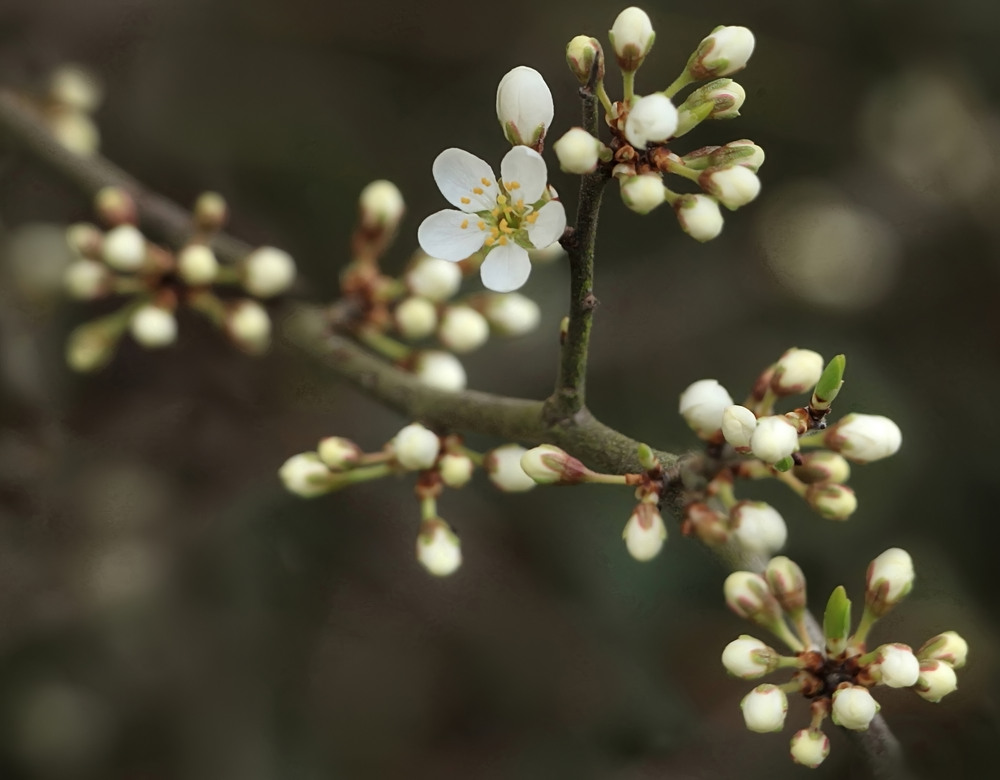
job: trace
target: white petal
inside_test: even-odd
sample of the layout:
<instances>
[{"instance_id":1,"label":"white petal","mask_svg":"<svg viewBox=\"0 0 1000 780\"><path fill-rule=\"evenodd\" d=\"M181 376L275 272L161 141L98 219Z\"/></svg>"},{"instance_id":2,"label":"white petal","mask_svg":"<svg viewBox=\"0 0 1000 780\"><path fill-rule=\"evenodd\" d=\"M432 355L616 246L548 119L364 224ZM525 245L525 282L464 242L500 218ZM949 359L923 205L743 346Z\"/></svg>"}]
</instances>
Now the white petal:
<instances>
[{"instance_id":1,"label":"white petal","mask_svg":"<svg viewBox=\"0 0 1000 780\"><path fill-rule=\"evenodd\" d=\"M515 146L506 154L501 163L501 179L514 200L522 199L525 203L530 204L536 202L544 193L547 182L547 173L545 161L539 153L525 146ZM518 186L513 192L511 188L515 182Z\"/></svg>"},{"instance_id":2,"label":"white petal","mask_svg":"<svg viewBox=\"0 0 1000 780\"><path fill-rule=\"evenodd\" d=\"M487 255L480 269L482 281L486 288L499 292L509 292L520 288L526 281L530 275L531 265L527 251L521 247L513 244L494 247Z\"/></svg>"},{"instance_id":3,"label":"white petal","mask_svg":"<svg viewBox=\"0 0 1000 780\"><path fill-rule=\"evenodd\" d=\"M475 212L495 208L498 191L494 173L488 163L466 151L456 148L449 148L440 153L435 160L432 167L433 177L444 197L454 206L468 212Z\"/></svg>"},{"instance_id":4,"label":"white petal","mask_svg":"<svg viewBox=\"0 0 1000 780\"><path fill-rule=\"evenodd\" d=\"M481 248L488 234L484 228L480 228L476 216L449 209L440 211L425 218L418 229L418 242L422 250L433 257L455 262L463 260Z\"/></svg>"},{"instance_id":5,"label":"white petal","mask_svg":"<svg viewBox=\"0 0 1000 780\"><path fill-rule=\"evenodd\" d=\"M528 225L526 229L532 244L537 248L544 248L556 241L563 235L566 227L566 218L565 209L560 201L549 201L537 212L538 216L534 223Z\"/></svg>"}]
</instances>

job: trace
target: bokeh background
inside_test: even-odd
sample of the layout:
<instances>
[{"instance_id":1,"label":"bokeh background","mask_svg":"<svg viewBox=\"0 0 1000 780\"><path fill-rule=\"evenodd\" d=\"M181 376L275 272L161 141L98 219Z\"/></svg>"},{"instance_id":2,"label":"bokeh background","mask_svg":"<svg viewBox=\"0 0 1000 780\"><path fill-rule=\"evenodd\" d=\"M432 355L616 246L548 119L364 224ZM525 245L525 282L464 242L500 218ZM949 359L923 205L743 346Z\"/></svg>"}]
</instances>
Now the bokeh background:
<instances>
[{"instance_id":1,"label":"bokeh background","mask_svg":"<svg viewBox=\"0 0 1000 780\"><path fill-rule=\"evenodd\" d=\"M748 628L725 609L720 592L725 572L705 551L675 533L654 563L634 563L619 538L632 504L628 493L589 487L500 495L484 479L442 498L440 510L462 535L466 565L445 582L428 578L412 558L418 510L405 477L306 502L283 493L275 473L282 460L335 433L377 450L405 422L287 349L257 360L234 354L203 321L183 317L179 345L155 355L126 342L112 366L96 376L76 377L62 365L64 336L95 311L58 296L60 225L90 217L89 204L64 183L0 146L0 778L74 778L705 778L805 776L787 757L787 739L808 717L797 701L782 736L746 733L737 704L750 685L726 678L718 659L724 644ZM957 629L973 647L957 693L933 706L902 690L878 697L918 776L966 778L990 774L998 735L997 426L1000 241L1000 64L995 50L1000 4L974 0L938 4L893 0L656 2L645 5L657 29L656 46L637 80L640 93L669 84L695 44L717 24L745 24L757 33L757 51L740 80L749 95L740 119L697 129L681 150L747 136L768 151L759 201L728 218L723 237L702 247L681 234L668 209L639 218L609 189L601 227L589 403L602 420L657 446L680 450L696 445L675 412L678 394L693 380L715 376L739 398L760 369L792 345L848 355L848 383L835 410L889 414L904 430L904 448L894 459L854 470L861 508L848 523L824 522L783 492L756 484L741 494L773 501L791 528L787 553L806 569L815 609L838 583L860 600L866 562L891 545L908 548L917 563L918 587L873 637L918 645L938 630ZM334 296L362 186L374 178L392 178L408 198L409 212L387 266L403 269L423 215L443 206L429 173L433 156L453 144L497 162L506 147L493 113L495 83L511 66L528 63L546 75L556 99L553 139L579 121L575 82L563 64L563 46L575 33L605 35L622 4L581 0L478 6L445 2L270 0L6 0L0 7L0 77L6 87L36 89L58 63L79 62L101 77L107 96L97 115L104 153L154 188L186 205L205 189L221 190L232 205L231 231L249 241L284 246L296 256L314 301ZM561 262L537 268L526 289L545 312L537 335L489 345L465 361L473 387L539 398L551 388L568 272ZM814 777L865 777L864 765L832 727L833 754ZM576 183L557 171L552 180L572 209ZM608 91L621 94L613 66Z\"/></svg>"}]
</instances>

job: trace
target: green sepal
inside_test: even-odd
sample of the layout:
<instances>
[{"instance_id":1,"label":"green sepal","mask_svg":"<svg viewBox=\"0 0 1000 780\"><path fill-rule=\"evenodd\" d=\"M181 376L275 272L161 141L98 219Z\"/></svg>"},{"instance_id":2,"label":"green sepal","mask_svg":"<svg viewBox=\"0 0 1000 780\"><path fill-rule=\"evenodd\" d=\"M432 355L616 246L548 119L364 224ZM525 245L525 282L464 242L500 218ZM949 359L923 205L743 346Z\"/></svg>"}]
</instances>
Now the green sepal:
<instances>
[{"instance_id":1,"label":"green sepal","mask_svg":"<svg viewBox=\"0 0 1000 780\"><path fill-rule=\"evenodd\" d=\"M791 456L787 456L773 464L774 469L779 472L788 472L794 465L794 461Z\"/></svg>"},{"instance_id":2,"label":"green sepal","mask_svg":"<svg viewBox=\"0 0 1000 780\"><path fill-rule=\"evenodd\" d=\"M846 647L850 632L851 618L851 603L843 586L838 586L831 594L824 613L823 626L826 643L827 651L830 656L836 656L843 652Z\"/></svg>"},{"instance_id":3,"label":"green sepal","mask_svg":"<svg viewBox=\"0 0 1000 780\"><path fill-rule=\"evenodd\" d=\"M842 353L830 360L823 372L814 390L810 405L813 409L821 411L829 409L839 392L844 382L843 378L846 366L846 357Z\"/></svg>"},{"instance_id":4,"label":"green sepal","mask_svg":"<svg viewBox=\"0 0 1000 780\"><path fill-rule=\"evenodd\" d=\"M648 471L655 468L660 465L658 460L650 447L644 443L640 443L637 448L637 456L642 468Z\"/></svg>"}]
</instances>

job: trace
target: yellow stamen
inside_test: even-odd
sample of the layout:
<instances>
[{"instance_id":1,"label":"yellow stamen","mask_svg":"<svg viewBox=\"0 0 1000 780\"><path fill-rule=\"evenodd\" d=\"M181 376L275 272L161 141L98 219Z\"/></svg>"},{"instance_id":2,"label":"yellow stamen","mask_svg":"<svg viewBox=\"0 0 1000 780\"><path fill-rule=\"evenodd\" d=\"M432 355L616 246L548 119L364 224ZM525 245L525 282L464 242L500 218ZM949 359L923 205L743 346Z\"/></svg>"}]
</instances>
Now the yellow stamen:
<instances>
[{"instance_id":1,"label":"yellow stamen","mask_svg":"<svg viewBox=\"0 0 1000 780\"><path fill-rule=\"evenodd\" d=\"M469 204L471 203L471 199L464 196L460 198L460 202L464 204Z\"/></svg>"},{"instance_id":2,"label":"yellow stamen","mask_svg":"<svg viewBox=\"0 0 1000 780\"><path fill-rule=\"evenodd\" d=\"M474 187L472 191L473 191L474 194L478 195L482 195L484 191L480 188L478 187Z\"/></svg>"},{"instance_id":3,"label":"yellow stamen","mask_svg":"<svg viewBox=\"0 0 1000 780\"><path fill-rule=\"evenodd\" d=\"M508 245L507 244L507 237L505 236L501 236L498 241L499 245L504 246Z\"/></svg>"},{"instance_id":4,"label":"yellow stamen","mask_svg":"<svg viewBox=\"0 0 1000 780\"><path fill-rule=\"evenodd\" d=\"M460 225L460 229L464 229L468 228L469 223L468 219L465 219Z\"/></svg>"},{"instance_id":5,"label":"yellow stamen","mask_svg":"<svg viewBox=\"0 0 1000 780\"><path fill-rule=\"evenodd\" d=\"M516 203L515 208L519 211L523 211L524 209L524 203L523 199L519 199Z\"/></svg>"},{"instance_id":6,"label":"yellow stamen","mask_svg":"<svg viewBox=\"0 0 1000 780\"><path fill-rule=\"evenodd\" d=\"M481 220L477 222L477 228L481 231L485 231L486 227L485 223Z\"/></svg>"},{"instance_id":7,"label":"yellow stamen","mask_svg":"<svg viewBox=\"0 0 1000 780\"><path fill-rule=\"evenodd\" d=\"M505 183L505 186L508 191L512 191L520 188L521 186L519 182L513 181L509 183Z\"/></svg>"},{"instance_id":8,"label":"yellow stamen","mask_svg":"<svg viewBox=\"0 0 1000 780\"><path fill-rule=\"evenodd\" d=\"M486 187L492 186L492 182L488 179L484 177L479 181Z\"/></svg>"},{"instance_id":9,"label":"yellow stamen","mask_svg":"<svg viewBox=\"0 0 1000 780\"><path fill-rule=\"evenodd\" d=\"M523 218L531 224L534 224L537 220L539 212L534 212L527 215Z\"/></svg>"},{"instance_id":10,"label":"yellow stamen","mask_svg":"<svg viewBox=\"0 0 1000 780\"><path fill-rule=\"evenodd\" d=\"M492 237L488 237L484 242L485 247L486 246L492 246L494 243L494 238Z\"/></svg>"}]
</instances>

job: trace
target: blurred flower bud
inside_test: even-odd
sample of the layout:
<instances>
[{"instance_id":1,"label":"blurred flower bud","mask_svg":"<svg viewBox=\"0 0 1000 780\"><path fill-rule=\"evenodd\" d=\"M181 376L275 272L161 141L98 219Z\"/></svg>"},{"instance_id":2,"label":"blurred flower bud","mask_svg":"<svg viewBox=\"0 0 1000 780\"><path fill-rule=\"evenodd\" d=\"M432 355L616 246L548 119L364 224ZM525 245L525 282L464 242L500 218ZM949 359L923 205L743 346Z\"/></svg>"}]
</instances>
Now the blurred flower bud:
<instances>
[{"instance_id":1,"label":"blurred flower bud","mask_svg":"<svg viewBox=\"0 0 1000 780\"><path fill-rule=\"evenodd\" d=\"M742 548L748 551L769 556L783 547L787 539L787 527L781 515L767 503L756 501L741 501L734 506L730 513L732 535Z\"/></svg>"},{"instance_id":2,"label":"blurred flower bud","mask_svg":"<svg viewBox=\"0 0 1000 780\"><path fill-rule=\"evenodd\" d=\"M203 244L190 244L182 249L177 258L178 271L183 280L188 284L196 286L207 285L214 281L218 271L218 262L215 255L209 247Z\"/></svg>"},{"instance_id":3,"label":"blurred flower bud","mask_svg":"<svg viewBox=\"0 0 1000 780\"><path fill-rule=\"evenodd\" d=\"M103 91L99 80L91 73L85 69L75 64L65 64L58 67L51 75L49 81L49 96L52 101L80 112L91 113L97 109L103 100Z\"/></svg>"},{"instance_id":4,"label":"blurred flower bud","mask_svg":"<svg viewBox=\"0 0 1000 780\"><path fill-rule=\"evenodd\" d=\"M729 168L709 169L702 173L699 179L699 183L706 192L716 197L720 203L730 210L735 210L753 201L759 193L761 188L760 181L755 173L746 167L737 165Z\"/></svg>"},{"instance_id":5,"label":"blurred flower bud","mask_svg":"<svg viewBox=\"0 0 1000 780\"><path fill-rule=\"evenodd\" d=\"M673 207L682 230L700 243L714 239L721 233L724 222L718 203L714 198L701 194L683 194L675 201Z\"/></svg>"},{"instance_id":6,"label":"blurred flower bud","mask_svg":"<svg viewBox=\"0 0 1000 780\"><path fill-rule=\"evenodd\" d=\"M855 685L847 685L833 692L832 717L835 724L851 730L866 730L878 712L880 707L866 687Z\"/></svg>"},{"instance_id":7,"label":"blurred flower bud","mask_svg":"<svg viewBox=\"0 0 1000 780\"><path fill-rule=\"evenodd\" d=\"M724 410L721 422L721 429L726 440L737 452L746 453L750 451L750 442L753 434L756 429L757 417L750 409L739 405L731 405Z\"/></svg>"},{"instance_id":8,"label":"blurred flower bud","mask_svg":"<svg viewBox=\"0 0 1000 780\"><path fill-rule=\"evenodd\" d=\"M756 174L765 161L765 154L763 149L751 141L745 139L730 142L720 147L713 148L707 157L708 167L718 167L722 168L740 165L748 168Z\"/></svg>"},{"instance_id":9,"label":"blurred flower bud","mask_svg":"<svg viewBox=\"0 0 1000 780\"><path fill-rule=\"evenodd\" d=\"M896 453L901 445L901 432L898 426L889 418L883 416L851 413L828 428L824 434L824 443L827 447L840 453L854 462L867 463L888 457Z\"/></svg>"},{"instance_id":10,"label":"blurred flower bud","mask_svg":"<svg viewBox=\"0 0 1000 780\"><path fill-rule=\"evenodd\" d=\"M440 437L419 423L413 423L406 426L397 433L392 442L393 451L397 462L406 470L421 470L431 468L437 459L440 449Z\"/></svg>"},{"instance_id":11,"label":"blurred flower bud","mask_svg":"<svg viewBox=\"0 0 1000 780\"><path fill-rule=\"evenodd\" d=\"M319 442L317 453L321 461L331 470L344 470L357 462L362 453L360 447L348 438L330 436L324 438Z\"/></svg>"},{"instance_id":12,"label":"blurred flower bud","mask_svg":"<svg viewBox=\"0 0 1000 780\"><path fill-rule=\"evenodd\" d=\"M941 660L926 660L920 662L920 673L914 688L918 695L926 700L934 703L938 702L945 696L957 689L957 676L951 665Z\"/></svg>"},{"instance_id":13,"label":"blurred flower bud","mask_svg":"<svg viewBox=\"0 0 1000 780\"><path fill-rule=\"evenodd\" d=\"M829 738L819 729L801 729L792 737L790 745L790 755L795 763L810 768L816 768L828 757L830 750Z\"/></svg>"},{"instance_id":14,"label":"blurred flower bud","mask_svg":"<svg viewBox=\"0 0 1000 780\"><path fill-rule=\"evenodd\" d=\"M462 272L458 264L424 255L418 259L406 273L405 280L408 287L413 294L436 302L442 302L454 296L460 288L462 279Z\"/></svg>"},{"instance_id":15,"label":"blurred flower bud","mask_svg":"<svg viewBox=\"0 0 1000 780\"><path fill-rule=\"evenodd\" d=\"M642 502L637 504L625 526L623 536L628 552L635 560L643 562L649 561L658 555L667 537L667 531L661 515L654 503Z\"/></svg>"},{"instance_id":16,"label":"blurred flower bud","mask_svg":"<svg viewBox=\"0 0 1000 780\"><path fill-rule=\"evenodd\" d=\"M764 577L771 592L783 610L794 617L805 609L806 603L806 589L807 585L805 575L797 564L785 556L778 556L770 559L764 571Z\"/></svg>"},{"instance_id":17,"label":"blurred flower bud","mask_svg":"<svg viewBox=\"0 0 1000 780\"><path fill-rule=\"evenodd\" d=\"M416 545L416 556L419 563L431 574L438 577L450 576L461 566L462 560L460 541L448 525L439 518L432 518L422 522Z\"/></svg>"},{"instance_id":18,"label":"blurred flower bud","mask_svg":"<svg viewBox=\"0 0 1000 780\"><path fill-rule=\"evenodd\" d=\"M296 269L293 259L287 252L277 248L265 246L252 251L243 261L243 285L246 290L258 298L269 298L284 292L290 288L295 279Z\"/></svg>"},{"instance_id":19,"label":"blurred flower bud","mask_svg":"<svg viewBox=\"0 0 1000 780\"><path fill-rule=\"evenodd\" d=\"M177 333L177 322L172 312L162 307L152 304L145 304L134 311L130 319L129 326L133 338L142 346L153 349L168 346L176 341Z\"/></svg>"},{"instance_id":20,"label":"blurred flower bud","mask_svg":"<svg viewBox=\"0 0 1000 780\"><path fill-rule=\"evenodd\" d=\"M484 316L471 307L463 305L448 306L443 314L437 335L442 344L454 352L463 353L475 350L482 346L489 338L489 326Z\"/></svg>"},{"instance_id":21,"label":"blurred flower bud","mask_svg":"<svg viewBox=\"0 0 1000 780\"><path fill-rule=\"evenodd\" d=\"M217 192L207 191L198 195L193 208L193 213L196 226L202 230L212 232L220 230L224 225L228 216L228 206L223 196Z\"/></svg>"},{"instance_id":22,"label":"blurred flower bud","mask_svg":"<svg viewBox=\"0 0 1000 780\"><path fill-rule=\"evenodd\" d=\"M516 444L507 444L496 448L489 452L485 458L484 465L491 481L496 487L505 492L523 492L534 488L537 482L525 473L521 465L521 459L528 450Z\"/></svg>"},{"instance_id":23,"label":"blurred flower bud","mask_svg":"<svg viewBox=\"0 0 1000 780\"><path fill-rule=\"evenodd\" d=\"M745 571L738 571L730 574L724 582L724 593L727 604L731 610L741 617L762 625L769 625L780 619L782 614L781 606L770 591L767 583L761 575Z\"/></svg>"},{"instance_id":24,"label":"blurred flower bud","mask_svg":"<svg viewBox=\"0 0 1000 780\"><path fill-rule=\"evenodd\" d=\"M782 416L767 416L758 419L750 444L753 455L768 464L773 464L792 454L798 447L798 435L795 428Z\"/></svg>"},{"instance_id":25,"label":"blurred flower bud","mask_svg":"<svg viewBox=\"0 0 1000 780\"><path fill-rule=\"evenodd\" d=\"M622 200L628 208L640 214L646 214L664 202L666 193L660 174L656 173L650 173L621 179L620 191Z\"/></svg>"},{"instance_id":26,"label":"blurred flower bud","mask_svg":"<svg viewBox=\"0 0 1000 780\"><path fill-rule=\"evenodd\" d=\"M68 246L78 254L84 257L96 259L101 255L103 236L102 232L94 224L81 222L70 225L66 231L66 238Z\"/></svg>"},{"instance_id":27,"label":"blurred flower bud","mask_svg":"<svg viewBox=\"0 0 1000 780\"><path fill-rule=\"evenodd\" d=\"M474 471L474 463L467 455L448 453L441 456L438 462L438 468L443 483L450 488L460 488L470 481Z\"/></svg>"},{"instance_id":28,"label":"blurred flower bud","mask_svg":"<svg viewBox=\"0 0 1000 780\"><path fill-rule=\"evenodd\" d=\"M851 472L849 463L839 453L824 450L802 453L802 462L794 467L793 475L805 484L813 484L827 482L844 483L849 479Z\"/></svg>"},{"instance_id":29,"label":"blurred flower bud","mask_svg":"<svg viewBox=\"0 0 1000 780\"><path fill-rule=\"evenodd\" d=\"M94 195L94 208L101 220L111 226L117 226L127 223L135 225L138 221L138 213L137 206L133 197L123 186L104 186Z\"/></svg>"},{"instance_id":30,"label":"blurred flower bud","mask_svg":"<svg viewBox=\"0 0 1000 780\"><path fill-rule=\"evenodd\" d=\"M359 197L360 220L363 227L377 229L387 232L394 232L402 219L405 209L404 199L399 189L393 182L384 179L371 182L363 188Z\"/></svg>"},{"instance_id":31,"label":"blurred flower bud","mask_svg":"<svg viewBox=\"0 0 1000 780\"><path fill-rule=\"evenodd\" d=\"M686 69L694 81L730 75L744 68L753 52L755 43L754 36L749 29L739 26L719 26L701 42L689 59Z\"/></svg>"},{"instance_id":32,"label":"blurred flower bud","mask_svg":"<svg viewBox=\"0 0 1000 780\"><path fill-rule=\"evenodd\" d=\"M911 687L916 683L920 672L920 663L908 645L898 643L882 645L877 650L877 658L873 668L876 679L883 684L889 687L896 688Z\"/></svg>"},{"instance_id":33,"label":"blurred flower bud","mask_svg":"<svg viewBox=\"0 0 1000 780\"><path fill-rule=\"evenodd\" d=\"M727 390L714 379L705 379L692 383L680 396L679 412L691 429L702 439L710 439L718 432L721 426L723 414L726 408L734 404Z\"/></svg>"},{"instance_id":34,"label":"blurred flower bud","mask_svg":"<svg viewBox=\"0 0 1000 780\"><path fill-rule=\"evenodd\" d=\"M741 708L746 726L751 732L764 733L780 731L783 727L788 708L787 696L783 690L775 685L766 683L757 686L741 700Z\"/></svg>"},{"instance_id":35,"label":"blurred flower bud","mask_svg":"<svg viewBox=\"0 0 1000 780\"><path fill-rule=\"evenodd\" d=\"M521 336L531 332L537 328L541 315L540 308L535 301L519 293L513 292L488 294L484 297L483 313L492 328L502 335L507 336Z\"/></svg>"},{"instance_id":36,"label":"blurred flower bud","mask_svg":"<svg viewBox=\"0 0 1000 780\"><path fill-rule=\"evenodd\" d=\"M738 639L731 641L724 650L722 656L722 663L730 675L746 680L759 678L777 669L780 659L778 652L760 640L748 635L741 635Z\"/></svg>"},{"instance_id":37,"label":"blurred flower bud","mask_svg":"<svg viewBox=\"0 0 1000 780\"><path fill-rule=\"evenodd\" d=\"M55 140L62 146L77 155L84 157L92 157L100 150L100 131L90 116L85 113L74 110L60 110L48 116L48 128Z\"/></svg>"},{"instance_id":38,"label":"blurred flower bud","mask_svg":"<svg viewBox=\"0 0 1000 780\"><path fill-rule=\"evenodd\" d=\"M655 35L650 18L644 11L637 7L628 7L617 16L609 33L610 40L615 51L619 66L625 72L634 72L639 68L654 43Z\"/></svg>"},{"instance_id":39,"label":"blurred flower bud","mask_svg":"<svg viewBox=\"0 0 1000 780\"><path fill-rule=\"evenodd\" d=\"M585 481L587 477L593 473L580 461L554 445L541 445L527 451L522 457L521 466L525 473L540 484L573 484Z\"/></svg>"},{"instance_id":40,"label":"blurred flower bud","mask_svg":"<svg viewBox=\"0 0 1000 780\"><path fill-rule=\"evenodd\" d=\"M86 373L98 370L108 363L114 355L118 342L119 333L107 327L103 321L98 320L77 326L69 335L66 345L66 360L69 367L77 372Z\"/></svg>"},{"instance_id":41,"label":"blurred flower bud","mask_svg":"<svg viewBox=\"0 0 1000 780\"><path fill-rule=\"evenodd\" d=\"M678 113L671 100L661 93L655 93L638 98L633 104L625 120L624 134L630 144L638 149L643 149L650 143L660 143L672 137L678 126Z\"/></svg>"},{"instance_id":42,"label":"blurred flower bud","mask_svg":"<svg viewBox=\"0 0 1000 780\"><path fill-rule=\"evenodd\" d=\"M890 548L874 559L868 567L866 581L866 606L877 617L883 616L912 590L915 575L911 557L905 550L898 548Z\"/></svg>"},{"instance_id":43,"label":"blurred flower bud","mask_svg":"<svg viewBox=\"0 0 1000 780\"><path fill-rule=\"evenodd\" d=\"M260 355L270 347L272 325L271 320L265 308L256 301L249 299L244 299L234 303L227 311L225 325L228 334L238 348L250 355Z\"/></svg>"},{"instance_id":44,"label":"blurred flower bud","mask_svg":"<svg viewBox=\"0 0 1000 780\"><path fill-rule=\"evenodd\" d=\"M770 384L771 390L779 396L783 396L803 393L812 389L819 380L825 366L824 358L817 352L805 349L791 348L782 355L775 365Z\"/></svg>"},{"instance_id":45,"label":"blurred flower bud","mask_svg":"<svg viewBox=\"0 0 1000 780\"><path fill-rule=\"evenodd\" d=\"M419 353L414 363L414 373L423 384L436 389L451 392L458 392L465 389L467 382L465 370L458 358L449 352L433 350L427 350Z\"/></svg>"},{"instance_id":46,"label":"blurred flower bud","mask_svg":"<svg viewBox=\"0 0 1000 780\"><path fill-rule=\"evenodd\" d=\"M569 130L552 145L559 162L562 171L572 174L585 174L594 171L598 165L601 142L584 129L575 126Z\"/></svg>"},{"instance_id":47,"label":"blurred flower bud","mask_svg":"<svg viewBox=\"0 0 1000 780\"><path fill-rule=\"evenodd\" d=\"M963 667L966 663L968 651L967 641L955 631L946 631L926 641L917 652L917 656L921 661L934 660L940 660L956 669Z\"/></svg>"},{"instance_id":48,"label":"blurred flower bud","mask_svg":"<svg viewBox=\"0 0 1000 780\"><path fill-rule=\"evenodd\" d=\"M691 533L708 546L717 546L726 543L730 536L728 517L703 502L695 502L684 508L685 533Z\"/></svg>"},{"instance_id":49,"label":"blurred flower bud","mask_svg":"<svg viewBox=\"0 0 1000 780\"><path fill-rule=\"evenodd\" d=\"M332 485L330 471L315 452L307 452L294 455L285 461L279 470L279 477L288 491L305 498L315 497L329 491Z\"/></svg>"},{"instance_id":50,"label":"blurred flower bud","mask_svg":"<svg viewBox=\"0 0 1000 780\"><path fill-rule=\"evenodd\" d=\"M496 113L506 138L513 145L538 146L543 140L554 115L554 105L550 90L541 74L535 69L519 65L504 75L498 86L496 98Z\"/></svg>"},{"instance_id":51,"label":"blurred flower bud","mask_svg":"<svg viewBox=\"0 0 1000 780\"><path fill-rule=\"evenodd\" d=\"M571 39L566 48L566 58L569 68L581 84L587 84L596 59L598 71L596 77L599 82L604 78L605 72L603 51L601 45L597 39L589 36L579 35Z\"/></svg>"},{"instance_id":52,"label":"blurred flower bud","mask_svg":"<svg viewBox=\"0 0 1000 780\"><path fill-rule=\"evenodd\" d=\"M65 269L63 279L66 291L70 297L80 300L92 300L103 296L109 291L111 279L107 266L97 261L86 258L81 258L70 263Z\"/></svg>"},{"instance_id":53,"label":"blurred flower bud","mask_svg":"<svg viewBox=\"0 0 1000 780\"><path fill-rule=\"evenodd\" d=\"M146 240L135 226L128 224L123 224L109 230L105 235L102 246L103 258L108 265L117 270L128 272L139 270L144 263L146 256Z\"/></svg>"},{"instance_id":54,"label":"blurred flower bud","mask_svg":"<svg viewBox=\"0 0 1000 780\"><path fill-rule=\"evenodd\" d=\"M847 519L856 511L858 504L856 495L850 487L835 483L810 484L805 495L807 503L818 513L826 519L842 521Z\"/></svg>"},{"instance_id":55,"label":"blurred flower bud","mask_svg":"<svg viewBox=\"0 0 1000 780\"><path fill-rule=\"evenodd\" d=\"M427 299L419 296L411 296L401 301L394 311L394 318L397 329L403 338L410 340L418 340L426 337L433 333L438 323L437 309L433 303Z\"/></svg>"}]
</instances>

